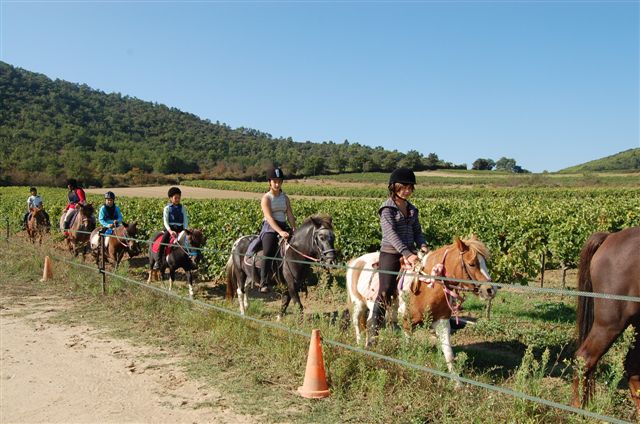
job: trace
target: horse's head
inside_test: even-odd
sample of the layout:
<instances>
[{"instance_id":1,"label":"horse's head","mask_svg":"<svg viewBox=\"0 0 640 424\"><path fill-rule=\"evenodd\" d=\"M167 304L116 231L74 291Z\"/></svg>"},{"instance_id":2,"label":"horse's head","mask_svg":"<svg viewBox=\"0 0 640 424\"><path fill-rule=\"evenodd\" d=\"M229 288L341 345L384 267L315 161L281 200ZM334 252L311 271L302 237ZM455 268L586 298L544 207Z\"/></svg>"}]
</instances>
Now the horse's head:
<instances>
[{"instance_id":1,"label":"horse's head","mask_svg":"<svg viewBox=\"0 0 640 424\"><path fill-rule=\"evenodd\" d=\"M44 213L41 207L31 207L29 208L31 215L32 219L33 219L39 224L45 224L45 220Z\"/></svg>"},{"instance_id":2,"label":"horse's head","mask_svg":"<svg viewBox=\"0 0 640 424\"><path fill-rule=\"evenodd\" d=\"M487 283L491 283L492 280L487 269L487 261L490 256L489 249L473 235L470 239L463 239L456 238L453 251L449 252L445 267L448 271L448 277ZM497 287L489 284L460 283L460 286L472 291L484 300L489 300L494 298L497 292Z\"/></svg>"},{"instance_id":3,"label":"horse's head","mask_svg":"<svg viewBox=\"0 0 640 424\"><path fill-rule=\"evenodd\" d=\"M95 220L93 219L94 209L93 205L90 203L84 203L86 204L79 203L78 206L79 209L78 212L79 217L75 220L80 222L81 228L86 229L84 230L91 231L95 226Z\"/></svg>"},{"instance_id":4,"label":"horse's head","mask_svg":"<svg viewBox=\"0 0 640 424\"><path fill-rule=\"evenodd\" d=\"M202 258L202 252L201 248L205 245L206 239L204 233L201 229L192 229L187 231L187 236L189 241L189 245L193 247L198 248L197 253L195 256L195 261L196 265Z\"/></svg>"},{"instance_id":5,"label":"horse's head","mask_svg":"<svg viewBox=\"0 0 640 424\"><path fill-rule=\"evenodd\" d=\"M336 260L336 252L334 247L335 237L333 230L331 216L314 215L307 219L300 228L304 231L309 231L311 246L310 252L320 260L320 262L327 264L333 264Z\"/></svg>"},{"instance_id":6,"label":"horse's head","mask_svg":"<svg viewBox=\"0 0 640 424\"><path fill-rule=\"evenodd\" d=\"M125 225L123 222L123 227L125 228L126 232L125 236L132 239L136 238L137 234L137 223L138 222L134 221ZM138 243L134 240L125 240L129 251L129 256L137 256L140 252L140 248Z\"/></svg>"}]
</instances>

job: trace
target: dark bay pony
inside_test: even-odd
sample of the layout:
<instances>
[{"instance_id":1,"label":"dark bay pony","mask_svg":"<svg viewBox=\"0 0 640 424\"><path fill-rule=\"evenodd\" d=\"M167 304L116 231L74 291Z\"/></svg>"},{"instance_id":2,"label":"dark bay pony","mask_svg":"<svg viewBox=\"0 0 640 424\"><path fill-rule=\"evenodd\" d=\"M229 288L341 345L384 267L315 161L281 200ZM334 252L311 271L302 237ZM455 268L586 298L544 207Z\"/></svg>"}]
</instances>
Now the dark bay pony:
<instances>
[{"instance_id":1,"label":"dark bay pony","mask_svg":"<svg viewBox=\"0 0 640 424\"><path fill-rule=\"evenodd\" d=\"M584 359L584 374L575 376L573 386L573 404L577 406L584 405L592 395L595 387L593 377L596 364L625 329L631 325L635 327L635 340L627 355L625 362L625 369L631 396L640 415L640 302L626 301L587 297L578 297L577 321L578 343L576 357ZM614 233L597 232L591 235L581 251L578 275L578 290L590 292L640 297L640 227L633 227ZM579 393L580 382L583 390Z\"/></svg>"},{"instance_id":2,"label":"dark bay pony","mask_svg":"<svg viewBox=\"0 0 640 424\"><path fill-rule=\"evenodd\" d=\"M198 268L198 264L202 258L202 253L201 248L204 247L206 241L203 231L199 229L189 229L181 232L175 243L170 241L170 245L167 250L164 246L158 246L163 233L156 233L152 238L149 244L149 262L150 268L147 282L155 281L164 279L164 270L169 267L169 290L172 290L172 286L175 279L176 270L182 268L185 272L189 289L189 296L193 300L194 292L194 275ZM186 238L186 242L183 242L184 238Z\"/></svg>"},{"instance_id":3,"label":"dark bay pony","mask_svg":"<svg viewBox=\"0 0 640 424\"><path fill-rule=\"evenodd\" d=\"M76 256L81 252L82 252L83 261L89 248L90 233L94 230L95 226L94 207L89 203L85 204L77 204L77 212L70 226L66 240L68 249ZM63 222L63 218L61 218L61 229Z\"/></svg>"},{"instance_id":4,"label":"dark bay pony","mask_svg":"<svg viewBox=\"0 0 640 424\"><path fill-rule=\"evenodd\" d=\"M27 222L26 230L30 241L35 244L37 238L40 245L42 244L43 236L47 229L47 225L45 216L42 209L37 207L30 207L30 213L29 218Z\"/></svg>"},{"instance_id":5,"label":"dark bay pony","mask_svg":"<svg viewBox=\"0 0 640 424\"><path fill-rule=\"evenodd\" d=\"M137 234L137 222L134 221L128 224L124 224L113 229L113 236L107 236L105 239L105 255L107 261L117 268L126 253L132 258L140 253L138 245L136 241L128 239L136 238ZM91 235L91 247L93 255L96 261L96 265L99 265L100 253L99 238L98 229L94 229Z\"/></svg>"},{"instance_id":6,"label":"dark bay pony","mask_svg":"<svg viewBox=\"0 0 640 424\"><path fill-rule=\"evenodd\" d=\"M334 243L335 239L331 217L315 215L306 219L298 228L288 242L280 243L279 256L283 259L271 261L274 268L273 272L276 282L286 287L283 294L282 303L278 319L284 315L289 304L292 299L299 307L301 315L304 310L298 293L306 288L306 280L311 269L310 262L325 263L333 263L336 258ZM232 298L237 293L239 299L240 311L243 316L248 306L247 292L247 284L252 281L255 283L259 282L262 251L257 252L255 258L244 256L249 245L258 235L240 237L233 245L232 252L227 262L227 298Z\"/></svg>"},{"instance_id":7,"label":"dark bay pony","mask_svg":"<svg viewBox=\"0 0 640 424\"><path fill-rule=\"evenodd\" d=\"M486 300L492 299L496 294L496 288L490 284L491 280L485 263L489 256L488 248L479 240L473 237L465 240L456 239L454 243L440 248L423 256L415 270L410 271L399 279L398 295L390 305L386 305L388 321L397 324L398 314L403 321L404 330L407 334L416 326L423 323L426 314L430 315L432 326L435 330L441 345L449 371L454 372L453 362L454 357L450 341L450 316L458 313L465 292L475 294ZM366 346L371 345L382 320L373 316L374 306L379 287L377 267L379 252L373 252L349 261L346 277L346 282L350 302L354 303L352 321L355 328L357 343L361 342L361 333L365 328L365 313L369 311L368 319L373 334L367 334ZM429 278L435 275L464 280L470 280L487 284L462 283Z\"/></svg>"}]
</instances>

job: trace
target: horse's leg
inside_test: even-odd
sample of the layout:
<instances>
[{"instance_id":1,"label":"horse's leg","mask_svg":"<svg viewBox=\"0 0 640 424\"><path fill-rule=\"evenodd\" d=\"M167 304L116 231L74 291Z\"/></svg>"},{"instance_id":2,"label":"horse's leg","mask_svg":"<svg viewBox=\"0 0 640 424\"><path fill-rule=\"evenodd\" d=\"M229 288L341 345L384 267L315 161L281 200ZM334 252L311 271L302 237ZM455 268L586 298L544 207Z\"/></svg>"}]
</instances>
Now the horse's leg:
<instances>
[{"instance_id":1,"label":"horse's leg","mask_svg":"<svg viewBox=\"0 0 640 424\"><path fill-rule=\"evenodd\" d=\"M375 340L382 325L384 321L386 314L386 305L384 304L384 300L377 300L374 302L368 302L369 309L369 313L366 324L367 326L367 338L365 346L369 347L374 346Z\"/></svg>"},{"instance_id":2,"label":"horse's leg","mask_svg":"<svg viewBox=\"0 0 640 424\"><path fill-rule=\"evenodd\" d=\"M595 322L588 335L576 352L576 358L582 358L584 361L583 374L574 376L573 389L573 405L579 407L586 404L590 397L593 390L593 372L598 361L606 352L615 340L622 332L624 328L620 326L612 326L606 327ZM582 394L579 393L579 387L582 382Z\"/></svg>"},{"instance_id":3,"label":"horse's leg","mask_svg":"<svg viewBox=\"0 0 640 424\"><path fill-rule=\"evenodd\" d=\"M435 330L443 352L449 373L457 377L457 374L454 367L454 354L451 345L450 337L451 329L450 322L448 318L444 319L440 319L435 321L433 325ZM459 380L455 379L455 388L461 388L462 386Z\"/></svg>"},{"instance_id":4,"label":"horse's leg","mask_svg":"<svg viewBox=\"0 0 640 424\"><path fill-rule=\"evenodd\" d=\"M172 285L175 279L175 269L171 267L169 267L169 288L170 292L172 289Z\"/></svg>"},{"instance_id":5,"label":"horse's leg","mask_svg":"<svg viewBox=\"0 0 640 424\"><path fill-rule=\"evenodd\" d=\"M193 300L194 294L193 283L193 279L192 270L191 272L190 270L186 272L186 274L189 290L189 298Z\"/></svg>"},{"instance_id":6,"label":"horse's leg","mask_svg":"<svg viewBox=\"0 0 640 424\"><path fill-rule=\"evenodd\" d=\"M299 308L300 316L303 317L304 315L304 309L300 299L295 280L294 282L288 284L288 288L289 294L291 298L294 302L294 304L297 304ZM284 315L286 311L282 309L282 315Z\"/></svg>"},{"instance_id":7,"label":"horse's leg","mask_svg":"<svg viewBox=\"0 0 640 424\"><path fill-rule=\"evenodd\" d=\"M632 399L635 401L638 416L640 416L640 317L633 324L636 333L634 344L629 351L625 360L625 369L628 379L628 383Z\"/></svg>"},{"instance_id":8,"label":"horse's leg","mask_svg":"<svg viewBox=\"0 0 640 424\"><path fill-rule=\"evenodd\" d=\"M409 302L409 292L404 291L400 291L398 295L398 320L402 320L402 327L404 335L405 335L407 339L410 335L412 328L412 326L408 318L407 309Z\"/></svg>"},{"instance_id":9,"label":"horse's leg","mask_svg":"<svg viewBox=\"0 0 640 424\"><path fill-rule=\"evenodd\" d=\"M364 315L366 312L366 305L361 300L357 299L354 302L354 306L352 319L352 323L354 327L356 335L356 341L359 346L361 339L361 333L364 329L363 323Z\"/></svg>"},{"instance_id":10,"label":"horse's leg","mask_svg":"<svg viewBox=\"0 0 640 424\"><path fill-rule=\"evenodd\" d=\"M241 315L245 315L248 304L247 296L246 292L247 288L247 282L249 279L249 277L240 273L235 276L237 287L237 293L240 311Z\"/></svg>"},{"instance_id":11,"label":"horse's leg","mask_svg":"<svg viewBox=\"0 0 640 424\"><path fill-rule=\"evenodd\" d=\"M283 318L287 308L291 300L291 296L288 290L283 295L282 300L281 309L278 315L277 316L277 321L279 321Z\"/></svg>"},{"instance_id":12,"label":"horse's leg","mask_svg":"<svg viewBox=\"0 0 640 424\"><path fill-rule=\"evenodd\" d=\"M247 276L244 280L243 282L242 299L241 299L245 310L249 307L248 302L247 285L248 280L249 282L249 277ZM251 286L253 287L253 283Z\"/></svg>"}]
</instances>

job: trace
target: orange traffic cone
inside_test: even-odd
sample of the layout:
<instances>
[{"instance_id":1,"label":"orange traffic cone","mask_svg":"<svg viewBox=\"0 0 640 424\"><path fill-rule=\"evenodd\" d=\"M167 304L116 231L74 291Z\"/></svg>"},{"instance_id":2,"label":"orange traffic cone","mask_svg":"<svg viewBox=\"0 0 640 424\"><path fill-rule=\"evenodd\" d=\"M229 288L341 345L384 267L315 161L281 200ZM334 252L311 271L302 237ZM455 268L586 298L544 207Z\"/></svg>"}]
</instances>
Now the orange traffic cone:
<instances>
[{"instance_id":1,"label":"orange traffic cone","mask_svg":"<svg viewBox=\"0 0 640 424\"><path fill-rule=\"evenodd\" d=\"M48 280L48 279L53 278L53 275L51 261L49 257L50 256L45 256L45 259L43 271L43 276L41 280L39 281L44 282Z\"/></svg>"},{"instance_id":2,"label":"orange traffic cone","mask_svg":"<svg viewBox=\"0 0 640 424\"><path fill-rule=\"evenodd\" d=\"M312 332L303 386L298 388L298 393L305 398L323 398L328 397L330 393L326 379L325 371L320 340L320 331L315 328Z\"/></svg>"}]
</instances>

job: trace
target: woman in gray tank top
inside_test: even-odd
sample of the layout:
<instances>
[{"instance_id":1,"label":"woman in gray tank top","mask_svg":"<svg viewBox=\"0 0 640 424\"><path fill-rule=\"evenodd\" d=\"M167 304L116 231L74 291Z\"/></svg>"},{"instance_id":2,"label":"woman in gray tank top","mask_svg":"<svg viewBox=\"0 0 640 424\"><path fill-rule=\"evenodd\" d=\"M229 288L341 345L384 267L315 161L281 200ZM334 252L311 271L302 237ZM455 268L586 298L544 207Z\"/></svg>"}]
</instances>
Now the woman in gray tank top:
<instances>
[{"instance_id":1,"label":"woman in gray tank top","mask_svg":"<svg viewBox=\"0 0 640 424\"><path fill-rule=\"evenodd\" d=\"M260 238L262 242L263 254L266 258L261 269L261 277L260 288L261 292L268 292L269 288L269 271L272 265L272 258L277 252L279 237L286 239L290 237L292 230L295 231L296 227L296 222L293 214L288 196L281 189L284 178L283 171L279 168L274 168L268 172L269 187L269 191L262 196L261 203L261 207L264 218L263 225L260 234Z\"/></svg>"}]
</instances>

